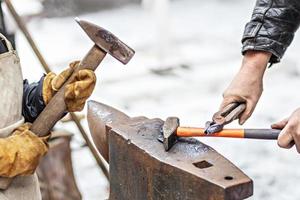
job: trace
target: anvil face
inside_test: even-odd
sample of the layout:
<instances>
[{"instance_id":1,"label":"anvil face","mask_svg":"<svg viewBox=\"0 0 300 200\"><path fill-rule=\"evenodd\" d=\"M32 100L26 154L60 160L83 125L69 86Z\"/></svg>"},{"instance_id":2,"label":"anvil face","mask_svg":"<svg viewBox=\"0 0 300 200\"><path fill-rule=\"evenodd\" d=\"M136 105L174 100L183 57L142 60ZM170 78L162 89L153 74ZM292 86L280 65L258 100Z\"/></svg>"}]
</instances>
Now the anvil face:
<instances>
[{"instance_id":1,"label":"anvil face","mask_svg":"<svg viewBox=\"0 0 300 200\"><path fill-rule=\"evenodd\" d=\"M190 138L181 138L175 146L167 152L165 151L163 145L156 139L164 123L161 119L149 119L145 117L141 117L131 118L123 113L113 108L93 101L89 102L88 113L88 119L89 125L93 138L107 138L100 142L95 141L95 144L102 144L100 151L102 153L104 145L108 153L110 169L110 199L130 199L134 200L147 199L187 199L191 200L224 199L243 199L252 195L253 191L253 185L251 179L229 161L213 149L197 140ZM103 145L103 141L107 144Z\"/></svg>"}]
</instances>

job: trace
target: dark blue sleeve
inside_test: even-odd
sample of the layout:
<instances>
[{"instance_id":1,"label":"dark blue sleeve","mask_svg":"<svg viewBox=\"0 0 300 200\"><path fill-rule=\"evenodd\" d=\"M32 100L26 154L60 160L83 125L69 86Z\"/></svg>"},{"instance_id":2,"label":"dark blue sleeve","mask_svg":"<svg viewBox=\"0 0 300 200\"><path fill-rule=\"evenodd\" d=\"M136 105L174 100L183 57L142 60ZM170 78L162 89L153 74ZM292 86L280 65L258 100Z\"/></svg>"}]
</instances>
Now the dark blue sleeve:
<instances>
[{"instance_id":1,"label":"dark blue sleeve","mask_svg":"<svg viewBox=\"0 0 300 200\"><path fill-rule=\"evenodd\" d=\"M28 80L24 80L23 83L23 95L22 110L22 114L24 117L26 122L31 122L31 123L35 120L45 107L45 105L42 94L43 82L45 76L43 76L40 80L40 81L34 83L28 84Z\"/></svg>"}]
</instances>

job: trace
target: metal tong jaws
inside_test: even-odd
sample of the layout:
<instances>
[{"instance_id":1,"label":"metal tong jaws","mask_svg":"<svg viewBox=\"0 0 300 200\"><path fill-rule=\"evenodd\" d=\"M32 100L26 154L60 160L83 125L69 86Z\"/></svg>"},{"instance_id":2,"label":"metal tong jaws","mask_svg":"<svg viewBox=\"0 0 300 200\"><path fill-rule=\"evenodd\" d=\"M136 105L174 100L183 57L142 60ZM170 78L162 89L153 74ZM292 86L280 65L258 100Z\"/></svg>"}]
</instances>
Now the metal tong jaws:
<instances>
[{"instance_id":1,"label":"metal tong jaws","mask_svg":"<svg viewBox=\"0 0 300 200\"><path fill-rule=\"evenodd\" d=\"M211 121L206 122L205 127L205 133L207 134L211 134L222 131L224 126L229 123L238 118L242 112L244 112L246 105L245 103L240 103L236 102L228 105L226 107L219 111L214 114Z\"/></svg>"}]
</instances>

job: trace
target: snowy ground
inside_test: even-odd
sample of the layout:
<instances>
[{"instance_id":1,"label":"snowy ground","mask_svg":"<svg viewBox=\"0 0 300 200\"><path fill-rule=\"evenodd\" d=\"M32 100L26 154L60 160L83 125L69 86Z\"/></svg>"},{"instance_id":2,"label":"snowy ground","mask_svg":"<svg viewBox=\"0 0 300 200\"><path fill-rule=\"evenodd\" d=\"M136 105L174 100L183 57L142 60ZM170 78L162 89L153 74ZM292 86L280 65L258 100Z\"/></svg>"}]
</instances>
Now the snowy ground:
<instances>
[{"instance_id":1,"label":"snowy ground","mask_svg":"<svg viewBox=\"0 0 300 200\"><path fill-rule=\"evenodd\" d=\"M198 126L202 126L217 109L221 100L221 94L239 67L241 61L240 48L240 41L245 23L249 20L255 1L221 0L201 1L197 0L173 1L170 10L170 24L166 30L169 34L164 36L164 31L157 31L155 27L160 26L150 12L136 6L85 15L79 17L91 21L110 30L136 50L136 57L125 67L113 59L107 57L97 72L98 80L96 91L91 99L97 100L109 104L126 112L132 116L139 115L165 118L171 115L180 116L182 124ZM300 199L300 190L296 189L300 185L299 156L294 149L290 150L285 150L278 148L275 141L262 141L231 139L211 139L200 139L214 148L239 167L254 180L254 196L249 199L282 200ZM245 127L253 127L268 128L272 122L287 116L300 105L300 95L293 95L299 91L300 79L300 63L298 55L300 51L300 38L296 37L281 64L268 69L265 80L265 90L260 102L252 118L246 123ZM69 61L82 58L92 44L86 35L71 18L36 19L27 24L42 52L55 71L59 71L65 67ZM76 137L73 145L75 149L73 156L75 171L78 183L85 200L104 199L107 195L108 185L88 150L77 148L82 140L74 127L70 123L67 128L74 130ZM32 53L23 36L18 32L17 42L25 76L31 80L38 80L43 71ZM159 38L169 38L170 46L166 49ZM237 123L230 126L236 127Z\"/></svg>"}]
</instances>

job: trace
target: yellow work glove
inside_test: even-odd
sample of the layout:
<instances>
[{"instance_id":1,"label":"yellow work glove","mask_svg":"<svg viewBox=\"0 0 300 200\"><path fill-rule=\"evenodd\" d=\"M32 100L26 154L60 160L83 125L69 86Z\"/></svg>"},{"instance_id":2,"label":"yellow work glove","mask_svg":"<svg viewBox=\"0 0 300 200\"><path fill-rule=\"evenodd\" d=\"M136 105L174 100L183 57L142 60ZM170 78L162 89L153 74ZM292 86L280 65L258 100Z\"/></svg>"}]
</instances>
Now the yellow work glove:
<instances>
[{"instance_id":1,"label":"yellow work glove","mask_svg":"<svg viewBox=\"0 0 300 200\"><path fill-rule=\"evenodd\" d=\"M75 81L67 85L65 89L65 101L68 111L71 112L81 111L84 107L86 101L92 93L94 89L96 81L96 77L93 71L85 69L79 71L76 75ZM80 61L77 61L70 63L69 68L65 70L58 75L57 75L52 72L48 73L44 79L43 86L43 99L46 104L48 104L50 100L59 89L70 76L72 74L73 68L75 68L79 65Z\"/></svg>"},{"instance_id":2,"label":"yellow work glove","mask_svg":"<svg viewBox=\"0 0 300 200\"><path fill-rule=\"evenodd\" d=\"M48 137L41 138L37 136L29 130L30 124L26 123L16 129L10 137L0 139L0 177L14 177L20 175L26 175L33 174L35 170L39 163L40 158L45 155L48 149L47 141Z\"/></svg>"}]
</instances>

